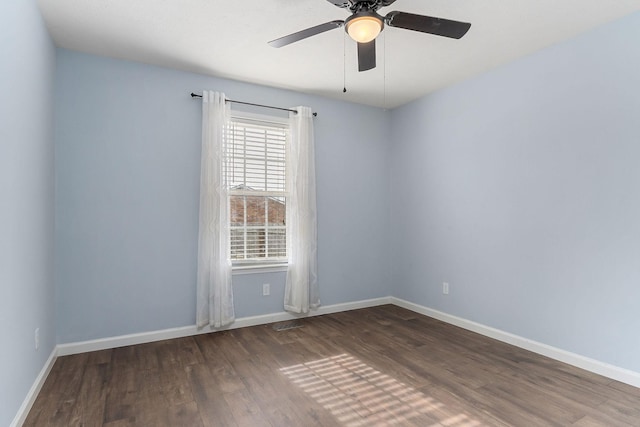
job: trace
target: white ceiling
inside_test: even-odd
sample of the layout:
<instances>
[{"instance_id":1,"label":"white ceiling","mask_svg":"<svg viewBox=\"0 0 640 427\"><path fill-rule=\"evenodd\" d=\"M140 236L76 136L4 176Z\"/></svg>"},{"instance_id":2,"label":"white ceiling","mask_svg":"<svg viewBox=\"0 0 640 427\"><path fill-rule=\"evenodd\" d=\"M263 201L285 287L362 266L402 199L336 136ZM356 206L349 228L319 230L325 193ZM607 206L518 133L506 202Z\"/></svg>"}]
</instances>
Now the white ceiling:
<instances>
[{"instance_id":1,"label":"white ceiling","mask_svg":"<svg viewBox=\"0 0 640 427\"><path fill-rule=\"evenodd\" d=\"M56 45L73 50L146 63L282 88L370 105L391 108L403 104L433 91L543 48L640 9L640 0L399 0L378 12L382 15L395 10L469 22L473 24L465 37L457 40L388 27L379 36L377 46L378 68L360 74L357 70L356 45L341 29L333 30L278 49L268 46L268 41L309 27L348 16L348 12L322 0L39 0L39 5ZM345 77L347 93L342 92Z\"/></svg>"}]
</instances>

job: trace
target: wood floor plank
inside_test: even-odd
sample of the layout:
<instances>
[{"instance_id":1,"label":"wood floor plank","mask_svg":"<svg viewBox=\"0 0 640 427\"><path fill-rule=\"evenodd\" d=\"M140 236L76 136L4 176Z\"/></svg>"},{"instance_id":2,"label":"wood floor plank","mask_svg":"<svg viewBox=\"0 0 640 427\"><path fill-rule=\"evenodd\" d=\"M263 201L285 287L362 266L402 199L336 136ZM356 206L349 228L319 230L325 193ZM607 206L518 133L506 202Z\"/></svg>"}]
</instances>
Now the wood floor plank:
<instances>
[{"instance_id":1,"label":"wood floor plank","mask_svg":"<svg viewBox=\"0 0 640 427\"><path fill-rule=\"evenodd\" d=\"M104 422L109 422L131 418L135 419L136 415L135 410L135 402L138 397L136 396L138 389L136 384L137 380L137 373L136 368L122 364L118 368L114 367L111 379L107 388L107 395L105 403L104 418Z\"/></svg>"},{"instance_id":2,"label":"wood floor plank","mask_svg":"<svg viewBox=\"0 0 640 427\"><path fill-rule=\"evenodd\" d=\"M224 394L224 399L229 407L235 421L238 426L272 427L271 425L255 400L253 396L247 389L232 393Z\"/></svg>"},{"instance_id":3,"label":"wood floor plank","mask_svg":"<svg viewBox=\"0 0 640 427\"><path fill-rule=\"evenodd\" d=\"M100 364L88 364L85 368L83 375L83 379L80 390L69 421L69 425L79 425L84 426L99 425L104 416L104 410L107 392L106 386L109 368L107 364L102 363Z\"/></svg>"},{"instance_id":4,"label":"wood floor plank","mask_svg":"<svg viewBox=\"0 0 640 427\"><path fill-rule=\"evenodd\" d=\"M112 362L113 349L106 349L104 350L94 351L86 354L88 357L87 364L91 365L92 364L108 364Z\"/></svg>"},{"instance_id":5,"label":"wood floor plank","mask_svg":"<svg viewBox=\"0 0 640 427\"><path fill-rule=\"evenodd\" d=\"M160 370L161 386L166 397L167 402L170 406L187 404L194 401L194 397L188 379L187 371L191 370L192 366L181 367L177 366L176 367L168 368Z\"/></svg>"},{"instance_id":6,"label":"wood floor plank","mask_svg":"<svg viewBox=\"0 0 640 427\"><path fill-rule=\"evenodd\" d=\"M165 421L171 426L181 426L198 427L203 426L203 423L199 413L198 406L195 401L193 401L169 407L169 415Z\"/></svg>"},{"instance_id":7,"label":"wood floor plank","mask_svg":"<svg viewBox=\"0 0 640 427\"><path fill-rule=\"evenodd\" d=\"M233 416L230 408L223 396L226 394L218 385L211 372L207 364L194 365L194 366L186 372L195 400L202 423L206 426L225 426L234 427L238 426Z\"/></svg>"},{"instance_id":8,"label":"wood floor plank","mask_svg":"<svg viewBox=\"0 0 640 427\"><path fill-rule=\"evenodd\" d=\"M63 357L57 359L26 420L24 426L150 426L217 426L232 427L341 426L348 427L397 425L402 426L502 427L511 426L640 426L640 389L635 388L392 305L388 305L301 319L299 328L277 331L270 324Z\"/></svg>"}]
</instances>

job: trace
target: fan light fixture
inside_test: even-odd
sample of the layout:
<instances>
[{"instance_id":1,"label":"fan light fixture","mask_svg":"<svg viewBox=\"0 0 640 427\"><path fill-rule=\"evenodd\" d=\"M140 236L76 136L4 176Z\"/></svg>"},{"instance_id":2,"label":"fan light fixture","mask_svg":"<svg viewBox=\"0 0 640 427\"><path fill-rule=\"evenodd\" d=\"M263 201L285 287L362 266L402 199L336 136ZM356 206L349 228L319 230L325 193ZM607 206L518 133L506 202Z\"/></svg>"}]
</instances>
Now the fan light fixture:
<instances>
[{"instance_id":1,"label":"fan light fixture","mask_svg":"<svg viewBox=\"0 0 640 427\"><path fill-rule=\"evenodd\" d=\"M367 15L356 16L346 21L346 30L350 37L357 42L362 43L367 43L375 39L381 31L383 27L383 21L374 15Z\"/></svg>"}]
</instances>

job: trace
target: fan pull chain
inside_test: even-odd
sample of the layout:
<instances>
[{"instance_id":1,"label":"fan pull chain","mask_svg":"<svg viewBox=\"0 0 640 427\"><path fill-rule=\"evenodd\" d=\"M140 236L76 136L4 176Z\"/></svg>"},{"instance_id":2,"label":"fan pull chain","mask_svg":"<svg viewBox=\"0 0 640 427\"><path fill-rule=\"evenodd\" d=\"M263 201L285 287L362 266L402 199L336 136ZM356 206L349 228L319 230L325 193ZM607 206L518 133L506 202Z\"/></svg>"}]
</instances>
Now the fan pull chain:
<instances>
[{"instance_id":1,"label":"fan pull chain","mask_svg":"<svg viewBox=\"0 0 640 427\"><path fill-rule=\"evenodd\" d=\"M347 93L346 84L346 36L347 36L346 32L343 32L343 83L343 93Z\"/></svg>"},{"instance_id":2,"label":"fan pull chain","mask_svg":"<svg viewBox=\"0 0 640 427\"><path fill-rule=\"evenodd\" d=\"M383 109L386 109L387 105L386 100L386 73L387 53L386 48L387 42L386 37L387 39L387 34L386 32L383 36Z\"/></svg>"}]
</instances>

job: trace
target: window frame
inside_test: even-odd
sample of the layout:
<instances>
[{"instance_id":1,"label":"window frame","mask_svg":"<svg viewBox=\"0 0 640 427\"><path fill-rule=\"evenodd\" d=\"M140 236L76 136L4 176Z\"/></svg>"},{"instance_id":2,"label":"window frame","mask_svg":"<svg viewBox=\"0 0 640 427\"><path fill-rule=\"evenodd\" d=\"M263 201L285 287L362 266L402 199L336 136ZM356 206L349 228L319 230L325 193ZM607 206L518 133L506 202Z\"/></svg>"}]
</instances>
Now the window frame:
<instances>
[{"instance_id":1,"label":"window frame","mask_svg":"<svg viewBox=\"0 0 640 427\"><path fill-rule=\"evenodd\" d=\"M232 191L229 187L227 193L229 213L227 227L229 227L229 239L231 239L231 196L251 196L271 198L274 197L285 197L285 252L287 248L286 223L287 214L286 201L289 196L287 192L288 185L287 162L289 159L288 152L290 148L290 132L291 128L289 118L269 115L259 114L243 111L235 110L231 110L229 116L227 127L231 127L234 120L252 122L286 129L285 152L285 192L261 191L252 192L247 190ZM289 254L284 258L235 260L230 258L233 274L245 274L280 271L286 271L289 260ZM226 133L224 143L227 144ZM247 227L246 220L244 226ZM231 249L231 240L229 243Z\"/></svg>"}]
</instances>

